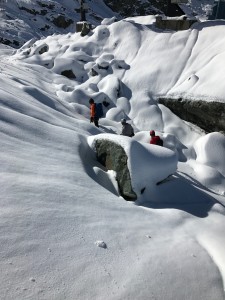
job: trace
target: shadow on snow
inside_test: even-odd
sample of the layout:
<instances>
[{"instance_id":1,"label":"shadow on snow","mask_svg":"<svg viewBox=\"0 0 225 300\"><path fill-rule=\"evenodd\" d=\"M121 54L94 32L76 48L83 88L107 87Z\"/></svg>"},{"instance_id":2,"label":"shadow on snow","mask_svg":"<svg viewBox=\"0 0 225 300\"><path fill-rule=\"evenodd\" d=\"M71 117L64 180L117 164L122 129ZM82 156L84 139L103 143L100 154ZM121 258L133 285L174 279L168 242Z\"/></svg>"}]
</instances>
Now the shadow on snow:
<instances>
[{"instance_id":1,"label":"shadow on snow","mask_svg":"<svg viewBox=\"0 0 225 300\"><path fill-rule=\"evenodd\" d=\"M176 209L184 211L197 217L202 218L207 217L209 212L215 204L220 204L224 209L225 207L224 205L214 198L209 194L215 194L199 183L198 181L187 175L182 173L177 173L172 176L172 179L152 189L148 194L149 198L144 200L139 203L137 200L137 205L149 208L158 209ZM224 212L225 215L225 209Z\"/></svg>"}]
</instances>

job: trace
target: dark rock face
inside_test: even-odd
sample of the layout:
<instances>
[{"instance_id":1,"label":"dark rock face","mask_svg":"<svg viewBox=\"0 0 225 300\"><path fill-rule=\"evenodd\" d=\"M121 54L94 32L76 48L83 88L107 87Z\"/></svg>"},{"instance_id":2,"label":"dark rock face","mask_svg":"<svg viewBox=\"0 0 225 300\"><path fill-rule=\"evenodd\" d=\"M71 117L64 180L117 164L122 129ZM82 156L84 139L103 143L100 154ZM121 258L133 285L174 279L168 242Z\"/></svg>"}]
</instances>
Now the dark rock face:
<instances>
[{"instance_id":1,"label":"dark rock face","mask_svg":"<svg viewBox=\"0 0 225 300\"><path fill-rule=\"evenodd\" d=\"M91 71L91 76L97 76L98 75L97 71L92 68Z\"/></svg>"},{"instance_id":2,"label":"dark rock face","mask_svg":"<svg viewBox=\"0 0 225 300\"><path fill-rule=\"evenodd\" d=\"M83 22L82 28L81 31L81 36L85 36L90 32L91 28L91 24L87 23L88 22Z\"/></svg>"},{"instance_id":3,"label":"dark rock face","mask_svg":"<svg viewBox=\"0 0 225 300\"><path fill-rule=\"evenodd\" d=\"M75 79L76 77L72 70L65 70L61 72L61 76L62 75L70 79Z\"/></svg>"},{"instance_id":4,"label":"dark rock face","mask_svg":"<svg viewBox=\"0 0 225 300\"><path fill-rule=\"evenodd\" d=\"M49 49L48 45L44 45L39 51L39 53L40 55L48 51Z\"/></svg>"},{"instance_id":5,"label":"dark rock face","mask_svg":"<svg viewBox=\"0 0 225 300\"><path fill-rule=\"evenodd\" d=\"M14 46L18 47L19 46L19 42L15 40L11 40L5 39L1 37L0 38L0 43L11 46L12 47L16 47Z\"/></svg>"},{"instance_id":6,"label":"dark rock face","mask_svg":"<svg viewBox=\"0 0 225 300\"><path fill-rule=\"evenodd\" d=\"M167 0L148 0L144 1L136 0L104 0L105 4L109 6L112 10L118 13L124 17L137 16L141 16L155 14L166 14L166 15L171 17L184 15L185 14L182 10L178 5Z\"/></svg>"},{"instance_id":7,"label":"dark rock face","mask_svg":"<svg viewBox=\"0 0 225 300\"><path fill-rule=\"evenodd\" d=\"M55 25L60 28L64 28L64 29L70 26L70 25L74 23L75 22L71 19L68 19L64 16L63 15L59 15L59 16L53 19L52 22Z\"/></svg>"},{"instance_id":8,"label":"dark rock face","mask_svg":"<svg viewBox=\"0 0 225 300\"><path fill-rule=\"evenodd\" d=\"M51 10L54 9L55 5L54 4L50 4L42 3L41 1L37 1L37 2L41 7L45 7Z\"/></svg>"},{"instance_id":9,"label":"dark rock face","mask_svg":"<svg viewBox=\"0 0 225 300\"><path fill-rule=\"evenodd\" d=\"M133 200L133 201L137 199L137 195L135 193L132 188L130 175L129 170L127 166L127 156L123 148L115 143L108 140L104 140L100 139L102 140L97 140L95 144L97 156L97 160L104 166L109 170L113 170L116 171L117 175L116 177L121 195L124 199L129 200Z\"/></svg>"},{"instance_id":10,"label":"dark rock face","mask_svg":"<svg viewBox=\"0 0 225 300\"><path fill-rule=\"evenodd\" d=\"M33 15L35 15L39 14L39 12L33 9L29 9L25 7L20 7L20 9L25 11Z\"/></svg>"},{"instance_id":11,"label":"dark rock face","mask_svg":"<svg viewBox=\"0 0 225 300\"><path fill-rule=\"evenodd\" d=\"M115 0L104 0L105 4L109 6L112 10L120 14L124 17L134 16L147 15L159 13L162 13L164 9L165 11L167 6L167 1L159 0L147 0L146 2L142 2L139 0L119 0L121 1Z\"/></svg>"},{"instance_id":12,"label":"dark rock face","mask_svg":"<svg viewBox=\"0 0 225 300\"><path fill-rule=\"evenodd\" d=\"M185 30L189 29L197 20L190 20L185 17L181 18L181 17L174 19L165 19L161 17L163 16L156 16L156 20L155 24L157 28L164 30L168 30L167 29L176 31Z\"/></svg>"},{"instance_id":13,"label":"dark rock face","mask_svg":"<svg viewBox=\"0 0 225 300\"><path fill-rule=\"evenodd\" d=\"M159 102L167 107L174 113L179 117L184 120L192 123L198 126L204 130L208 133L212 132L219 131L225 132L225 104L218 102L208 102L200 100L190 100L179 98L181 99L171 99L159 98Z\"/></svg>"}]
</instances>

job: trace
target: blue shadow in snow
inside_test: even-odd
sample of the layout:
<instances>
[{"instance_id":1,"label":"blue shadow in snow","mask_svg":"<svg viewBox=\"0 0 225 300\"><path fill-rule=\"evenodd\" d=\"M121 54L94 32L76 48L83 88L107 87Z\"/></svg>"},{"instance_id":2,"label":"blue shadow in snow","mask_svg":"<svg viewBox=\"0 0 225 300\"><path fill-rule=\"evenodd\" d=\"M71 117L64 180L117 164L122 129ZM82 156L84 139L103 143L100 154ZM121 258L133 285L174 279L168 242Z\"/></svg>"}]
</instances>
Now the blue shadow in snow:
<instances>
[{"instance_id":1,"label":"blue shadow in snow","mask_svg":"<svg viewBox=\"0 0 225 300\"><path fill-rule=\"evenodd\" d=\"M209 212L215 204L220 204L224 209L225 206L206 192L214 193L210 191L193 178L185 174L186 179L182 175L182 173L177 173L167 181L163 183L156 187L151 196L154 201L147 201L139 205L141 206L156 209L174 209L181 210L188 213L200 218L204 218L207 217ZM225 209L224 214L225 216Z\"/></svg>"},{"instance_id":2,"label":"blue shadow in snow","mask_svg":"<svg viewBox=\"0 0 225 300\"><path fill-rule=\"evenodd\" d=\"M96 159L96 155L92 149L89 146L85 137L80 135L80 139L79 154L83 164L84 169L88 176L91 178L104 188L110 192L117 196L119 196L117 191L108 175L107 176L107 171Z\"/></svg>"}]
</instances>

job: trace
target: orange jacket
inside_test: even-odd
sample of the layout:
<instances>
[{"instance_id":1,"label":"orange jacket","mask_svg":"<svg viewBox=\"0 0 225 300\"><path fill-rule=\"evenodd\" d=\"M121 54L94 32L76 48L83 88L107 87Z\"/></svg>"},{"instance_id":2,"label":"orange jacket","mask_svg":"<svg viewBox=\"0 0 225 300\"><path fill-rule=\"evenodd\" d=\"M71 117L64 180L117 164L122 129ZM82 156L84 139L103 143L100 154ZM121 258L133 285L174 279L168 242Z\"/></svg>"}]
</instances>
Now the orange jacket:
<instances>
[{"instance_id":1,"label":"orange jacket","mask_svg":"<svg viewBox=\"0 0 225 300\"><path fill-rule=\"evenodd\" d=\"M92 103L90 106L90 115L91 117L95 117L95 103Z\"/></svg>"}]
</instances>

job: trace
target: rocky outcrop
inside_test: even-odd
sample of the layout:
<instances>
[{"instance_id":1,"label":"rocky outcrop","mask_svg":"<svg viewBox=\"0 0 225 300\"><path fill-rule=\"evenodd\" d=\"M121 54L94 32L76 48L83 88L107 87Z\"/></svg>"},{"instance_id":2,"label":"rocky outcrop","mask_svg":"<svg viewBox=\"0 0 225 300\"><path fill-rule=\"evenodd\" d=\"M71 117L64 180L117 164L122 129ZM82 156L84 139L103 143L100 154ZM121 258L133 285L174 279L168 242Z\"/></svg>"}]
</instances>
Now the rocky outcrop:
<instances>
[{"instance_id":1,"label":"rocky outcrop","mask_svg":"<svg viewBox=\"0 0 225 300\"><path fill-rule=\"evenodd\" d=\"M171 17L184 15L183 11L179 5L175 3L171 3L171 1L159 0L147 0L143 1L137 0L123 0L119 1L109 0L104 0L105 3L114 11L118 13L124 17L137 16L141 16L155 14L160 14L162 13L166 15Z\"/></svg>"},{"instance_id":2,"label":"rocky outcrop","mask_svg":"<svg viewBox=\"0 0 225 300\"><path fill-rule=\"evenodd\" d=\"M52 23L58 27L60 28L64 28L64 29L68 27L75 22L71 19L66 18L64 15L60 15L55 18L53 18Z\"/></svg>"},{"instance_id":3,"label":"rocky outcrop","mask_svg":"<svg viewBox=\"0 0 225 300\"><path fill-rule=\"evenodd\" d=\"M74 24L78 17L76 13L73 12L74 8L77 4L71 0L71 8L62 1L50 1L46 0L30 1L14 1L0 0L0 15L2 21L0 35L0 43L16 48L20 47L30 39L33 37L40 38L43 36L48 36L54 33L58 34L67 33L74 29L70 26Z\"/></svg>"},{"instance_id":4,"label":"rocky outcrop","mask_svg":"<svg viewBox=\"0 0 225 300\"><path fill-rule=\"evenodd\" d=\"M141 2L138 0L123 0L119 1L109 0L104 0L105 4L109 6L112 10L118 13L124 17L136 16L145 15L149 15L158 13L162 13L165 8L166 10L167 4L162 0L148 0L144 2L139 3Z\"/></svg>"},{"instance_id":5,"label":"rocky outcrop","mask_svg":"<svg viewBox=\"0 0 225 300\"><path fill-rule=\"evenodd\" d=\"M76 77L72 70L65 70L61 72L61 76L62 75L70 79L75 79Z\"/></svg>"},{"instance_id":6,"label":"rocky outcrop","mask_svg":"<svg viewBox=\"0 0 225 300\"><path fill-rule=\"evenodd\" d=\"M19 46L19 42L15 40L11 40L5 39L1 37L0 38L0 43L11 46L12 47L18 47Z\"/></svg>"},{"instance_id":7,"label":"rocky outcrop","mask_svg":"<svg viewBox=\"0 0 225 300\"><path fill-rule=\"evenodd\" d=\"M37 11L33 9L29 9L25 7L21 6L20 8L19 6L20 10L23 10L29 13L30 14L35 15L39 14L39 11Z\"/></svg>"},{"instance_id":8,"label":"rocky outcrop","mask_svg":"<svg viewBox=\"0 0 225 300\"><path fill-rule=\"evenodd\" d=\"M48 45L43 45L45 46L41 47L40 51L39 49L39 54L41 55L46 52L48 52L49 48Z\"/></svg>"},{"instance_id":9,"label":"rocky outcrop","mask_svg":"<svg viewBox=\"0 0 225 300\"><path fill-rule=\"evenodd\" d=\"M2 39L0 42L11 46L15 48L19 48L33 36L37 37L48 36L54 33L59 34L73 32L75 28L69 24L75 24L80 18L80 1L75 0L61 1L38 0L32 1L26 1L0 0L3 8L2 11L1 20L3 20L1 27L0 36ZM166 13L167 11L169 1L161 0L148 0L144 1L136 0L123 0L119 1L109 0L104 0L105 4L111 8L115 13L117 19L119 20L124 17L151 15ZM99 24L105 18L111 18L112 14L110 11L102 16L97 4L95 12L95 5L92 3L88 9L86 16L88 21L95 26ZM193 10L192 4L188 4L190 9ZM32 21L35 26L30 26ZM88 1L83 1L88 3Z\"/></svg>"},{"instance_id":10,"label":"rocky outcrop","mask_svg":"<svg viewBox=\"0 0 225 300\"><path fill-rule=\"evenodd\" d=\"M190 122L198 126L204 130L208 133L217 131L221 131L225 133L225 104L218 102L208 102L200 100L191 100L179 98L179 99L161 98L157 101L169 108L172 112L182 119L186 121Z\"/></svg>"},{"instance_id":11,"label":"rocky outcrop","mask_svg":"<svg viewBox=\"0 0 225 300\"><path fill-rule=\"evenodd\" d=\"M155 26L160 29L165 30L172 30L176 31L185 30L189 29L197 20L193 19L188 19L186 16L174 18L168 18L158 15L156 18Z\"/></svg>"},{"instance_id":12,"label":"rocky outcrop","mask_svg":"<svg viewBox=\"0 0 225 300\"><path fill-rule=\"evenodd\" d=\"M90 32L91 28L91 24L87 23L88 22L83 22L81 32L81 36L85 36Z\"/></svg>"},{"instance_id":13,"label":"rocky outcrop","mask_svg":"<svg viewBox=\"0 0 225 300\"><path fill-rule=\"evenodd\" d=\"M116 173L116 179L118 183L119 190L122 197L127 200L136 200L137 196L132 187L130 175L129 170L127 166L127 156L123 148L119 145L109 140L98 139L95 144L97 159L101 164L107 168L107 170L114 170Z\"/></svg>"},{"instance_id":14,"label":"rocky outcrop","mask_svg":"<svg viewBox=\"0 0 225 300\"><path fill-rule=\"evenodd\" d=\"M37 5L38 4L42 7L48 8L48 9L52 10L56 7L55 6L54 4L42 3L41 1L37 1Z\"/></svg>"}]
</instances>

